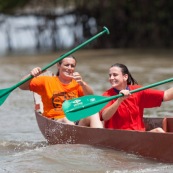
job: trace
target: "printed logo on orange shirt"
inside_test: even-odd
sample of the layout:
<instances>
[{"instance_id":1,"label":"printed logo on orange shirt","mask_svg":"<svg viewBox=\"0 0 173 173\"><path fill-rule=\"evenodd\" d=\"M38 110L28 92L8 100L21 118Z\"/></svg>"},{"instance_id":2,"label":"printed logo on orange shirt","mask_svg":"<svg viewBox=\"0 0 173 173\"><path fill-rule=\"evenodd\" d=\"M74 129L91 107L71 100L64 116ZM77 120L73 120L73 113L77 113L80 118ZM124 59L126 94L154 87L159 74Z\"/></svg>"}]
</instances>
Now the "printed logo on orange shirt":
<instances>
[{"instance_id":1,"label":"printed logo on orange shirt","mask_svg":"<svg viewBox=\"0 0 173 173\"><path fill-rule=\"evenodd\" d=\"M56 111L62 111L62 104L65 100L69 100L72 99L77 98L77 96L75 92L54 92L52 97L52 101L53 107L54 107Z\"/></svg>"}]
</instances>

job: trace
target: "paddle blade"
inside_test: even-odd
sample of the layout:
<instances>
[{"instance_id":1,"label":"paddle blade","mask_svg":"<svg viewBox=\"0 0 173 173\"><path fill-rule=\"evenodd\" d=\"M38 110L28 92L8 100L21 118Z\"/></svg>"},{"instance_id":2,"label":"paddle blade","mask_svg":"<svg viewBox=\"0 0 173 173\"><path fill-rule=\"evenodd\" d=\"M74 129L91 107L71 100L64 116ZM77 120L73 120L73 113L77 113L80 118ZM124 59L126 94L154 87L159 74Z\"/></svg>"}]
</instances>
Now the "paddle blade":
<instances>
[{"instance_id":1,"label":"paddle blade","mask_svg":"<svg viewBox=\"0 0 173 173\"><path fill-rule=\"evenodd\" d=\"M95 101L97 104L97 101L102 100L107 97L92 95L88 95L86 96L81 97L74 99L65 101L62 106L64 112L68 120L73 121L77 121L81 119L85 118L94 114L98 112L108 103L106 102L94 105Z\"/></svg>"},{"instance_id":2,"label":"paddle blade","mask_svg":"<svg viewBox=\"0 0 173 173\"><path fill-rule=\"evenodd\" d=\"M0 105L2 105L5 101L7 97L8 97L11 92L11 88L7 88L5 89L1 89L0 92Z\"/></svg>"}]
</instances>

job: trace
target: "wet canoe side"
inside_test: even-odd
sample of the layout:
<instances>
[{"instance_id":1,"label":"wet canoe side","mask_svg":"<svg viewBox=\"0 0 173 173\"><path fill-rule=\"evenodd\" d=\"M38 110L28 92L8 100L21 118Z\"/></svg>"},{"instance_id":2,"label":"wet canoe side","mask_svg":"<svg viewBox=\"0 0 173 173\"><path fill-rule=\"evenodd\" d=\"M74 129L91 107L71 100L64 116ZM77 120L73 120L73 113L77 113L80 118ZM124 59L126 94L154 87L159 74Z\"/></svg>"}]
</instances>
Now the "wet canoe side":
<instances>
[{"instance_id":1,"label":"wet canoe side","mask_svg":"<svg viewBox=\"0 0 173 173\"><path fill-rule=\"evenodd\" d=\"M41 114L36 111L36 118L40 129L43 135L47 140L49 144L84 144L98 146L106 147L131 153L146 157L147 158L156 159L159 161L173 163L173 148L172 144L173 140L173 133L169 132L170 133L143 132L123 130L116 130L104 129L84 127L64 124L57 122L42 116ZM148 127L161 126L162 128L162 123L164 122L170 125L168 126L173 126L172 118L169 118L166 122L163 118L149 118L144 121L148 123Z\"/></svg>"}]
</instances>

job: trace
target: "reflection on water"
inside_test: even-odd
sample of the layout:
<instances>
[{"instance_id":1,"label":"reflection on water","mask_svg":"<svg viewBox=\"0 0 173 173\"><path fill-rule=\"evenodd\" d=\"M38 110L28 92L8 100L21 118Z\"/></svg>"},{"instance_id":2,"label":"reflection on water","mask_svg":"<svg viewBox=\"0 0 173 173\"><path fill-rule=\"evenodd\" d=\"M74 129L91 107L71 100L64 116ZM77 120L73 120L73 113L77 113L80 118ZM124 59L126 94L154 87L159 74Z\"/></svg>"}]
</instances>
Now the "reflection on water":
<instances>
[{"instance_id":1,"label":"reflection on water","mask_svg":"<svg viewBox=\"0 0 173 173\"><path fill-rule=\"evenodd\" d=\"M167 164L163 164L151 161L132 155L111 150L80 145L67 145L69 146L62 145L48 146L38 128L34 113L33 97L32 92L26 91L21 91L17 87L9 96L0 108L0 119L1 123L0 128L0 172L21 172L22 169L25 172L130 172L165 172L172 172L173 166ZM77 69L81 74L84 80L88 82L93 88L96 94L101 95L103 91L104 91L110 87L108 80L108 70L111 65L118 62L127 65L135 79L142 85L146 85L170 78L171 78L173 73L172 60L173 51L159 50L146 51L138 50L81 50L74 54L76 56L78 65ZM59 53L48 55L16 56L0 57L1 66L0 71L0 87L1 89L10 87L19 82L22 76L30 72L31 69L37 66L43 67L50 63L61 55L64 52L57 52ZM161 108L148 109L144 112L148 116L163 116L167 115L172 116L173 112L173 101L165 103L164 102ZM167 84L158 86L159 89L166 89L173 86L172 82ZM54 66L48 69L56 73L56 66Z\"/></svg>"}]
</instances>

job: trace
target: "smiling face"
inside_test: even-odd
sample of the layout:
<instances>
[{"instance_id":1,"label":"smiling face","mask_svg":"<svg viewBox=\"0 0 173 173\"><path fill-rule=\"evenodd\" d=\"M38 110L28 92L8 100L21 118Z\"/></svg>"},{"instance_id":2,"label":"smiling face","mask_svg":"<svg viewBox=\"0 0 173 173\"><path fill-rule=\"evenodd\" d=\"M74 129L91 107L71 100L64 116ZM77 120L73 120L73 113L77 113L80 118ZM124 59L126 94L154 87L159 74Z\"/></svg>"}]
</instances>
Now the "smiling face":
<instances>
[{"instance_id":1,"label":"smiling face","mask_svg":"<svg viewBox=\"0 0 173 173\"><path fill-rule=\"evenodd\" d=\"M61 63L57 65L59 73L59 78L63 80L63 81L67 80L67 81L71 80L75 69L76 64L76 60L73 58L71 57L67 57L63 59Z\"/></svg>"},{"instance_id":2,"label":"smiling face","mask_svg":"<svg viewBox=\"0 0 173 173\"><path fill-rule=\"evenodd\" d=\"M125 89L127 85L128 74L127 76L127 74L123 74L121 68L116 66L114 66L110 68L109 71L109 81L113 88L115 88L119 90Z\"/></svg>"}]
</instances>

